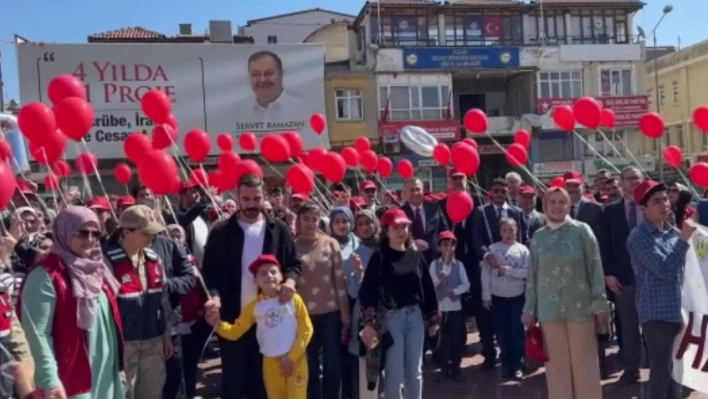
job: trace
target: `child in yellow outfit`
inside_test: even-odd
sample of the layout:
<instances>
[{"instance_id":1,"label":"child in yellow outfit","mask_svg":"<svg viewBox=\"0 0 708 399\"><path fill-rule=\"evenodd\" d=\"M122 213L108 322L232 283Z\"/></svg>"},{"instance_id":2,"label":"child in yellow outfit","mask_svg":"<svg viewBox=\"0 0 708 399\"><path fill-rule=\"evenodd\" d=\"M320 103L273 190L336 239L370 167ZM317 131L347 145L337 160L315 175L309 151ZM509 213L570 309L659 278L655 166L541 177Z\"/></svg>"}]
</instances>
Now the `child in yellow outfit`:
<instances>
[{"instance_id":1,"label":"child in yellow outfit","mask_svg":"<svg viewBox=\"0 0 708 399\"><path fill-rule=\"evenodd\" d=\"M209 311L214 308L208 301L205 306L207 310L206 318L220 336L228 340L237 340L257 322L256 333L260 351L263 355L263 373L268 399L307 399L308 367L305 352L313 333L313 327L305 305L298 293L288 303L279 303L278 291L282 278L279 261L272 255L261 255L249 266L249 270L254 276L255 282L260 290L259 296L247 305L233 324L221 320L217 311Z\"/></svg>"}]
</instances>

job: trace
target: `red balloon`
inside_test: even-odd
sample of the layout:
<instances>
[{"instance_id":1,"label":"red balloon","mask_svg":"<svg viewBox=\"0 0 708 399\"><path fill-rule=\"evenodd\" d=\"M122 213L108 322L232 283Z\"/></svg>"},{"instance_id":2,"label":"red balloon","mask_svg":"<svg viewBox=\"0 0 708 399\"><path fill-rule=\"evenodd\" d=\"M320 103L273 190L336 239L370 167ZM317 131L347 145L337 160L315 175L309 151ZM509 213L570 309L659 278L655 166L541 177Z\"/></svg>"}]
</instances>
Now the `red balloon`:
<instances>
[{"instance_id":1,"label":"red balloon","mask_svg":"<svg viewBox=\"0 0 708 399\"><path fill-rule=\"evenodd\" d=\"M94 123L95 115L92 107L86 100L76 97L69 97L62 100L58 103L54 105L54 111L57 127L68 137L76 141L81 141L85 135L89 133Z\"/></svg>"},{"instance_id":2,"label":"red balloon","mask_svg":"<svg viewBox=\"0 0 708 399\"><path fill-rule=\"evenodd\" d=\"M297 164L291 166L286 173L286 180L295 193L308 194L314 190L315 184L314 180L315 178L314 173L306 166L301 164Z\"/></svg>"},{"instance_id":3,"label":"red balloon","mask_svg":"<svg viewBox=\"0 0 708 399\"><path fill-rule=\"evenodd\" d=\"M373 173L377 166L378 162L378 156L373 151L369 150L361 153L360 156L360 162L363 169L369 173Z\"/></svg>"},{"instance_id":4,"label":"red balloon","mask_svg":"<svg viewBox=\"0 0 708 399\"><path fill-rule=\"evenodd\" d=\"M145 115L157 124L163 124L167 122L171 113L171 102L168 96L164 92L157 89L152 89L143 96L141 100L141 108Z\"/></svg>"},{"instance_id":5,"label":"red balloon","mask_svg":"<svg viewBox=\"0 0 708 399\"><path fill-rule=\"evenodd\" d=\"M359 153L352 147L346 147L341 150L341 154L344 159L346 163L349 167L357 167L359 164Z\"/></svg>"},{"instance_id":6,"label":"red balloon","mask_svg":"<svg viewBox=\"0 0 708 399\"><path fill-rule=\"evenodd\" d=\"M82 82L77 78L75 76L63 74L58 76L51 80L48 86L48 95L50 100L53 104L57 104L64 99L70 97L76 97L86 100L86 91Z\"/></svg>"},{"instance_id":7,"label":"red balloon","mask_svg":"<svg viewBox=\"0 0 708 399\"><path fill-rule=\"evenodd\" d=\"M163 195L170 193L179 182L179 172L175 161L165 150L159 149L152 149L145 154L140 160L138 167L138 177L142 183L156 194Z\"/></svg>"},{"instance_id":8,"label":"red balloon","mask_svg":"<svg viewBox=\"0 0 708 399\"><path fill-rule=\"evenodd\" d=\"M178 134L176 130L172 128L169 124L162 124L156 126L152 131L152 147L155 149L165 149L177 143L178 138Z\"/></svg>"},{"instance_id":9,"label":"red balloon","mask_svg":"<svg viewBox=\"0 0 708 399\"><path fill-rule=\"evenodd\" d=\"M0 163L0 209L4 209L10 203L15 191L16 181L12 168L4 163Z\"/></svg>"},{"instance_id":10,"label":"red balloon","mask_svg":"<svg viewBox=\"0 0 708 399\"><path fill-rule=\"evenodd\" d=\"M476 108L468 111L467 112L464 117L464 125L466 130L476 134L483 134L487 132L488 128L488 119L486 114L481 110Z\"/></svg>"},{"instance_id":11,"label":"red balloon","mask_svg":"<svg viewBox=\"0 0 708 399\"><path fill-rule=\"evenodd\" d=\"M196 168L190 173L189 182L206 188L209 184L209 179L207 174L204 170L200 168Z\"/></svg>"},{"instance_id":12,"label":"red balloon","mask_svg":"<svg viewBox=\"0 0 708 399\"><path fill-rule=\"evenodd\" d=\"M615 114L613 110L605 108L606 109L602 109L600 117L600 123L601 125L610 129L614 129L616 120L615 118Z\"/></svg>"},{"instance_id":13,"label":"red balloon","mask_svg":"<svg viewBox=\"0 0 708 399\"><path fill-rule=\"evenodd\" d=\"M380 157L377 161L376 169L381 177L388 178L391 174L393 170L393 163L389 158L385 157Z\"/></svg>"},{"instance_id":14,"label":"red balloon","mask_svg":"<svg viewBox=\"0 0 708 399\"><path fill-rule=\"evenodd\" d=\"M211 149L210 137L205 131L198 129L190 130L185 136L184 141L184 149L187 154L194 162L201 163L208 156Z\"/></svg>"},{"instance_id":15,"label":"red balloon","mask_svg":"<svg viewBox=\"0 0 708 399\"><path fill-rule=\"evenodd\" d=\"M318 135L322 135L326 127L326 118L320 113L313 113L310 118L310 125L314 132Z\"/></svg>"},{"instance_id":16,"label":"red balloon","mask_svg":"<svg viewBox=\"0 0 708 399\"><path fill-rule=\"evenodd\" d=\"M136 132L129 134L124 143L124 152L127 158L135 164L137 165L142 157L146 153L152 149L152 144L148 136L140 132Z\"/></svg>"},{"instance_id":17,"label":"red balloon","mask_svg":"<svg viewBox=\"0 0 708 399\"><path fill-rule=\"evenodd\" d=\"M46 189L52 191L59 189L60 184L59 177L52 173L48 173L44 178L44 184Z\"/></svg>"},{"instance_id":18,"label":"red balloon","mask_svg":"<svg viewBox=\"0 0 708 399\"><path fill-rule=\"evenodd\" d=\"M97 157L93 154L89 152L86 152L79 154L75 161L76 170L85 175L93 174L96 170L98 163Z\"/></svg>"},{"instance_id":19,"label":"red balloon","mask_svg":"<svg viewBox=\"0 0 708 399\"><path fill-rule=\"evenodd\" d=\"M575 130L575 118L573 110L570 106L566 105L560 105L555 107L552 114L553 119L556 125L565 131L569 132Z\"/></svg>"},{"instance_id":20,"label":"red balloon","mask_svg":"<svg viewBox=\"0 0 708 399\"><path fill-rule=\"evenodd\" d=\"M448 166L450 159L451 154L449 147L445 144L440 143L434 148L433 153L433 158L442 166Z\"/></svg>"},{"instance_id":21,"label":"red balloon","mask_svg":"<svg viewBox=\"0 0 708 399\"><path fill-rule=\"evenodd\" d=\"M282 136L287 142L289 146L290 150L290 156L294 158L300 156L303 152L304 145L301 137L299 133L295 131L286 131Z\"/></svg>"},{"instance_id":22,"label":"red balloon","mask_svg":"<svg viewBox=\"0 0 708 399\"><path fill-rule=\"evenodd\" d=\"M132 177L132 170L126 163L120 163L115 166L114 171L114 175L117 181L125 185L129 183Z\"/></svg>"},{"instance_id":23,"label":"red balloon","mask_svg":"<svg viewBox=\"0 0 708 399\"><path fill-rule=\"evenodd\" d=\"M678 147L674 145L670 145L663 149L663 155L666 163L675 168L679 168L683 160L683 155L682 150Z\"/></svg>"},{"instance_id":24,"label":"red balloon","mask_svg":"<svg viewBox=\"0 0 708 399\"><path fill-rule=\"evenodd\" d=\"M410 160L406 159L402 159L404 160L399 161L397 165L397 170L400 176L405 179L409 179L413 177L414 173L414 169L413 165Z\"/></svg>"},{"instance_id":25,"label":"red balloon","mask_svg":"<svg viewBox=\"0 0 708 399\"><path fill-rule=\"evenodd\" d=\"M217 140L217 145L220 149L221 151L226 152L232 151L233 149L234 144L233 139L231 135L227 133L222 133L218 135Z\"/></svg>"},{"instance_id":26,"label":"red balloon","mask_svg":"<svg viewBox=\"0 0 708 399\"><path fill-rule=\"evenodd\" d=\"M354 143L354 148L360 153L367 151L371 149L371 144L370 140L366 137L361 136L357 138Z\"/></svg>"},{"instance_id":27,"label":"red balloon","mask_svg":"<svg viewBox=\"0 0 708 399\"><path fill-rule=\"evenodd\" d=\"M453 223L459 223L464 221L471 213L474 207L474 203L471 196L466 191L459 191L451 194L447 197L446 208L447 213Z\"/></svg>"},{"instance_id":28,"label":"red balloon","mask_svg":"<svg viewBox=\"0 0 708 399\"><path fill-rule=\"evenodd\" d=\"M11 145L3 138L0 138L0 161L5 162L9 160L13 157Z\"/></svg>"},{"instance_id":29,"label":"red balloon","mask_svg":"<svg viewBox=\"0 0 708 399\"><path fill-rule=\"evenodd\" d=\"M43 103L36 102L32 102L21 107L17 119L18 127L21 133L31 142L36 141L40 144L45 137L55 132L57 127L57 123L53 111Z\"/></svg>"},{"instance_id":30,"label":"red balloon","mask_svg":"<svg viewBox=\"0 0 708 399\"><path fill-rule=\"evenodd\" d=\"M475 149L478 149L478 143L472 138L466 138L461 141L471 146Z\"/></svg>"},{"instance_id":31,"label":"red balloon","mask_svg":"<svg viewBox=\"0 0 708 399\"><path fill-rule=\"evenodd\" d=\"M58 160L65 152L67 141L66 137L58 130L57 130L45 138L41 144L37 142L29 142L29 151L31 156L39 163L48 165Z\"/></svg>"},{"instance_id":32,"label":"red balloon","mask_svg":"<svg viewBox=\"0 0 708 399\"><path fill-rule=\"evenodd\" d=\"M665 125L662 117L658 113L652 112L643 114L639 121L639 126L642 133L648 137L653 138L659 138L664 134L665 130Z\"/></svg>"},{"instance_id":33,"label":"red balloon","mask_svg":"<svg viewBox=\"0 0 708 399\"><path fill-rule=\"evenodd\" d=\"M225 152L219 156L217 163L220 170L221 170L226 174L231 174L235 173L238 165L241 160L240 156L233 152Z\"/></svg>"},{"instance_id":34,"label":"red balloon","mask_svg":"<svg viewBox=\"0 0 708 399\"><path fill-rule=\"evenodd\" d=\"M325 161L325 157L327 153L325 149L320 147L316 147L308 152L305 160L307 166L311 168L314 171L320 171L321 165L323 165Z\"/></svg>"},{"instance_id":35,"label":"red balloon","mask_svg":"<svg viewBox=\"0 0 708 399\"><path fill-rule=\"evenodd\" d=\"M324 156L323 162L328 166L325 168L323 168L322 173L324 177L328 180L333 183L337 183L342 181L345 175L346 171L346 165L344 160L341 155L335 152L329 152Z\"/></svg>"},{"instance_id":36,"label":"red balloon","mask_svg":"<svg viewBox=\"0 0 708 399\"><path fill-rule=\"evenodd\" d=\"M692 116L694 124L701 130L704 132L708 132L708 106L700 106L695 109Z\"/></svg>"},{"instance_id":37,"label":"red balloon","mask_svg":"<svg viewBox=\"0 0 708 399\"><path fill-rule=\"evenodd\" d=\"M224 177L224 173L221 169L216 169L209 173L208 177L208 181L210 186L215 188L219 191L227 191L222 188L222 186Z\"/></svg>"},{"instance_id":38,"label":"red balloon","mask_svg":"<svg viewBox=\"0 0 708 399\"><path fill-rule=\"evenodd\" d=\"M288 161L291 155L290 147L287 140L282 136L275 134L269 134L264 137L261 142L261 152L264 158L270 162L277 163L283 163Z\"/></svg>"},{"instance_id":39,"label":"red balloon","mask_svg":"<svg viewBox=\"0 0 708 399\"><path fill-rule=\"evenodd\" d=\"M507 161L511 166L518 167L524 166L528 160L528 154L526 149L521 144L515 143L506 148L506 157Z\"/></svg>"},{"instance_id":40,"label":"red balloon","mask_svg":"<svg viewBox=\"0 0 708 399\"><path fill-rule=\"evenodd\" d=\"M166 124L170 125L175 131L179 132L178 126L178 122L174 115L170 114L167 119L165 123Z\"/></svg>"},{"instance_id":41,"label":"red balloon","mask_svg":"<svg viewBox=\"0 0 708 399\"><path fill-rule=\"evenodd\" d=\"M527 130L521 129L515 133L514 139L515 143L517 143L524 147L524 148L528 149L531 143L531 135Z\"/></svg>"},{"instance_id":42,"label":"red balloon","mask_svg":"<svg viewBox=\"0 0 708 399\"><path fill-rule=\"evenodd\" d=\"M254 151L258 144L258 140L255 134L250 132L246 132L239 136L239 144L242 149L246 151Z\"/></svg>"},{"instance_id":43,"label":"red balloon","mask_svg":"<svg viewBox=\"0 0 708 399\"><path fill-rule=\"evenodd\" d=\"M69 164L64 160L61 160L61 159L54 162L51 167L53 173L58 176L61 177L69 177L71 174L71 168Z\"/></svg>"},{"instance_id":44,"label":"red balloon","mask_svg":"<svg viewBox=\"0 0 708 399\"><path fill-rule=\"evenodd\" d=\"M464 143L457 143L452 147L451 154L452 163L455 168L468 176L472 176L476 174L479 169L480 163L480 158L476 149Z\"/></svg>"},{"instance_id":45,"label":"red balloon","mask_svg":"<svg viewBox=\"0 0 708 399\"><path fill-rule=\"evenodd\" d=\"M692 182L697 185L704 188L708 187L708 163L702 162L696 162L690 167L689 172L689 176Z\"/></svg>"},{"instance_id":46,"label":"red balloon","mask_svg":"<svg viewBox=\"0 0 708 399\"><path fill-rule=\"evenodd\" d=\"M576 120L582 125L591 129L596 129L599 127L601 120L601 107L598 101L591 97L582 97L575 102L572 109Z\"/></svg>"},{"instance_id":47,"label":"red balloon","mask_svg":"<svg viewBox=\"0 0 708 399\"><path fill-rule=\"evenodd\" d=\"M263 172L261 167L254 160L248 159L250 160L244 160L239 163L238 170L243 172L244 175L251 174L261 178L263 178Z\"/></svg>"},{"instance_id":48,"label":"red balloon","mask_svg":"<svg viewBox=\"0 0 708 399\"><path fill-rule=\"evenodd\" d=\"M561 176L556 176L551 182L551 187L564 187L565 185L565 179Z\"/></svg>"}]
</instances>

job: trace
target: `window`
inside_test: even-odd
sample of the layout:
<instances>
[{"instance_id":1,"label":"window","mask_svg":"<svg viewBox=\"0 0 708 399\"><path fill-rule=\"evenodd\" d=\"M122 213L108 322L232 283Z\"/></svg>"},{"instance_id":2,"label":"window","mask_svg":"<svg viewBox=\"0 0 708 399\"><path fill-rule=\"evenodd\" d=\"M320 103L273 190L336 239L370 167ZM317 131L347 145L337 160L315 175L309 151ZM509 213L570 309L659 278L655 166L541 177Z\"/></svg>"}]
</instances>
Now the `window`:
<instances>
[{"instance_id":1,"label":"window","mask_svg":"<svg viewBox=\"0 0 708 399\"><path fill-rule=\"evenodd\" d=\"M621 69L601 70L600 77L600 96L604 97L615 96L628 96L633 95L632 74L632 69Z\"/></svg>"},{"instance_id":2,"label":"window","mask_svg":"<svg viewBox=\"0 0 708 399\"><path fill-rule=\"evenodd\" d=\"M682 125L678 125L675 129L676 133L676 138L677 146L682 149L686 148L685 147L685 139Z\"/></svg>"},{"instance_id":3,"label":"window","mask_svg":"<svg viewBox=\"0 0 708 399\"><path fill-rule=\"evenodd\" d=\"M267 38L267 43L270 44L277 44L277 36L273 35L268 35Z\"/></svg>"},{"instance_id":4,"label":"window","mask_svg":"<svg viewBox=\"0 0 708 399\"><path fill-rule=\"evenodd\" d=\"M446 27L445 32L447 46L479 46L503 44L523 44L522 23L522 18L520 14L497 12L493 14L482 14L454 13L446 15Z\"/></svg>"},{"instance_id":5,"label":"window","mask_svg":"<svg viewBox=\"0 0 708 399\"><path fill-rule=\"evenodd\" d=\"M437 14L426 12L419 12L411 11L403 14L387 12L381 14L380 20L377 16L370 18L371 33L373 42L383 46L393 47L414 46L438 46L438 19Z\"/></svg>"},{"instance_id":6,"label":"window","mask_svg":"<svg viewBox=\"0 0 708 399\"><path fill-rule=\"evenodd\" d=\"M602 133L598 132L589 134L586 137L587 144L583 143L584 151L584 156L587 158L593 158L598 155L605 157L624 157L626 152L626 147L624 143L624 131L608 132Z\"/></svg>"},{"instance_id":7,"label":"window","mask_svg":"<svg viewBox=\"0 0 708 399\"><path fill-rule=\"evenodd\" d=\"M665 103L665 93L663 85L662 85L660 86L659 87L659 107L663 107Z\"/></svg>"},{"instance_id":8,"label":"window","mask_svg":"<svg viewBox=\"0 0 708 399\"><path fill-rule=\"evenodd\" d=\"M708 134L701 132L700 136L701 138L701 150L704 151L708 150ZM656 141L658 140L653 140Z\"/></svg>"},{"instance_id":9,"label":"window","mask_svg":"<svg viewBox=\"0 0 708 399\"><path fill-rule=\"evenodd\" d=\"M679 91L678 82L674 81L673 84L673 103L678 103L679 101Z\"/></svg>"},{"instance_id":10,"label":"window","mask_svg":"<svg viewBox=\"0 0 708 399\"><path fill-rule=\"evenodd\" d=\"M582 86L582 73L579 71L572 71L550 72L543 71L538 73L539 98L577 98L582 96L583 89Z\"/></svg>"},{"instance_id":11,"label":"window","mask_svg":"<svg viewBox=\"0 0 708 399\"><path fill-rule=\"evenodd\" d=\"M363 103L361 90L355 89L336 89L335 92L336 111L337 109L336 119L344 121L359 121L363 119Z\"/></svg>"},{"instance_id":12,"label":"window","mask_svg":"<svg viewBox=\"0 0 708 399\"><path fill-rule=\"evenodd\" d=\"M387 112L387 119L395 121L418 120L436 120L447 119L452 107L449 88L448 86L404 86L393 85L387 86L379 87L379 101L381 113Z\"/></svg>"},{"instance_id":13,"label":"window","mask_svg":"<svg viewBox=\"0 0 708 399\"><path fill-rule=\"evenodd\" d=\"M601 44L628 43L627 18L627 11L601 8L592 8L594 9L572 10L571 15L570 38L572 43L577 44Z\"/></svg>"},{"instance_id":14,"label":"window","mask_svg":"<svg viewBox=\"0 0 708 399\"><path fill-rule=\"evenodd\" d=\"M538 162L547 162L566 161L570 159L574 159L574 139L572 135L568 136L566 133L550 132L545 132L538 138L538 145L534 148L538 148Z\"/></svg>"},{"instance_id":15,"label":"window","mask_svg":"<svg viewBox=\"0 0 708 399\"><path fill-rule=\"evenodd\" d=\"M565 11L559 10L546 10L541 14L529 14L529 38L532 42L547 43L557 43L566 40Z\"/></svg>"}]
</instances>

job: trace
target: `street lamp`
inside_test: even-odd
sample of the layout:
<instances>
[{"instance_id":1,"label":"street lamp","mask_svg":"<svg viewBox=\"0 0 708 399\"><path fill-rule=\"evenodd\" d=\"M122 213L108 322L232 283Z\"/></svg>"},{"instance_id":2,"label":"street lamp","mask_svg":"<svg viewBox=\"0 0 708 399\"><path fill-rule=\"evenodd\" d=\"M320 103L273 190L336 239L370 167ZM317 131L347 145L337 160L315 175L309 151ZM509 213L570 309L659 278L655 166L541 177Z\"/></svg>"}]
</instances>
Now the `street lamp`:
<instances>
[{"instance_id":1,"label":"street lamp","mask_svg":"<svg viewBox=\"0 0 708 399\"><path fill-rule=\"evenodd\" d=\"M655 94L656 112L660 115L661 108L659 88L658 61L659 56L654 56L654 72ZM651 32L653 39L654 50L657 51L657 38L656 31L659 26L668 13L670 13L673 9L673 5L665 5L662 11L663 11L662 15L654 27ZM659 164L659 173L660 181L663 182L664 174L664 161L661 152L665 139L663 134L659 139L658 151L659 151L658 157L660 161Z\"/></svg>"}]
</instances>

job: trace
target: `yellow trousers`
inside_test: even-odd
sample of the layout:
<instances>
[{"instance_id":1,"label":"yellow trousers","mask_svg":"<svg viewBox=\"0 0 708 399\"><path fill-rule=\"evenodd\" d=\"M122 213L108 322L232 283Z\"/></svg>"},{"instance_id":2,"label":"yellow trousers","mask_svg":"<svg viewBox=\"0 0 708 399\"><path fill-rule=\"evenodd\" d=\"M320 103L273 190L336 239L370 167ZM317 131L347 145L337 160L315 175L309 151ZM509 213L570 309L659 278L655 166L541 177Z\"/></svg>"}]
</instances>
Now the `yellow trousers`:
<instances>
[{"instance_id":1,"label":"yellow trousers","mask_svg":"<svg viewBox=\"0 0 708 399\"><path fill-rule=\"evenodd\" d=\"M302 356L300 360L296 362L292 374L288 377L283 376L281 372L280 362L279 358L269 357L263 357L263 377L268 399L307 399L308 369L306 356Z\"/></svg>"}]
</instances>

